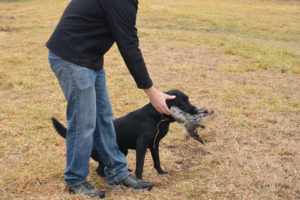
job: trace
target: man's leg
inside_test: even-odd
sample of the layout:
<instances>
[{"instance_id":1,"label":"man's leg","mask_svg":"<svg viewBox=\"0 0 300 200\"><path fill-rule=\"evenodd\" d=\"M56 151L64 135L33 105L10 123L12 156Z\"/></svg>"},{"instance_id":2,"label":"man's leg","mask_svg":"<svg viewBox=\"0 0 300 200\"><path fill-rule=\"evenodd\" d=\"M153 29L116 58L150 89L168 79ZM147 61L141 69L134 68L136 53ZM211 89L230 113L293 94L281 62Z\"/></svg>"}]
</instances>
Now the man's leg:
<instances>
[{"instance_id":1,"label":"man's leg","mask_svg":"<svg viewBox=\"0 0 300 200\"><path fill-rule=\"evenodd\" d=\"M117 145L116 135L113 124L113 114L106 86L105 75L104 69L102 69L97 72L96 85L95 83L96 95L97 112L96 129L94 135L94 142L96 147L99 152L102 161L106 167L105 169L105 173L107 181L107 187L110 189L118 188L121 186L137 189L144 189L151 190L154 184L147 182L137 179L131 175L127 168L126 159L123 153L119 149Z\"/></svg>"},{"instance_id":2,"label":"man's leg","mask_svg":"<svg viewBox=\"0 0 300 200\"><path fill-rule=\"evenodd\" d=\"M96 127L94 135L94 142L96 147L99 152L102 162L106 166L105 171L106 179L109 181L117 181L121 180L130 174L127 167L126 159L124 155L119 149L117 145L115 132L113 122L113 114L111 105L108 93L106 86L105 73L104 69L100 69L102 70L97 71L97 76L95 85L96 93L97 115L96 123Z\"/></svg>"},{"instance_id":3,"label":"man's leg","mask_svg":"<svg viewBox=\"0 0 300 200\"><path fill-rule=\"evenodd\" d=\"M86 178L89 172L89 162L91 153L93 146L93 136L96 125L96 99L95 86L96 72L93 70L75 65L58 57L54 53L49 53L49 58L50 64L60 84L62 90L67 101L67 117L68 125L66 138L67 160L64 178L66 182L70 187L70 192L84 194L96 197L104 197L104 194L97 190L87 183Z\"/></svg>"}]
</instances>

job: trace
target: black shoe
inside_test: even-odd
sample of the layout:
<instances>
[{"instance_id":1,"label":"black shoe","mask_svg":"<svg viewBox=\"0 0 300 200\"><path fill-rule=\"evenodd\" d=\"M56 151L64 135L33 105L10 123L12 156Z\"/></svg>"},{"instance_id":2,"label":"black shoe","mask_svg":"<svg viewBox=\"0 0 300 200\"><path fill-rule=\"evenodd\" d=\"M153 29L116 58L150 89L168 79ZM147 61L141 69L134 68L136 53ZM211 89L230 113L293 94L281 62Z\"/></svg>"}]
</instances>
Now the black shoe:
<instances>
[{"instance_id":1,"label":"black shoe","mask_svg":"<svg viewBox=\"0 0 300 200\"><path fill-rule=\"evenodd\" d=\"M73 194L79 194L86 195L90 197L94 197L103 198L105 197L105 193L100 191L101 190L96 189L91 185L87 182L85 182L80 184L72 186L69 185L68 188L69 192Z\"/></svg>"},{"instance_id":2,"label":"black shoe","mask_svg":"<svg viewBox=\"0 0 300 200\"><path fill-rule=\"evenodd\" d=\"M133 175L128 175L127 177L122 180L118 182L107 182L107 188L110 189L116 189L124 187L128 188L144 190L151 190L153 188L153 184L149 182L145 182L132 176Z\"/></svg>"}]
</instances>

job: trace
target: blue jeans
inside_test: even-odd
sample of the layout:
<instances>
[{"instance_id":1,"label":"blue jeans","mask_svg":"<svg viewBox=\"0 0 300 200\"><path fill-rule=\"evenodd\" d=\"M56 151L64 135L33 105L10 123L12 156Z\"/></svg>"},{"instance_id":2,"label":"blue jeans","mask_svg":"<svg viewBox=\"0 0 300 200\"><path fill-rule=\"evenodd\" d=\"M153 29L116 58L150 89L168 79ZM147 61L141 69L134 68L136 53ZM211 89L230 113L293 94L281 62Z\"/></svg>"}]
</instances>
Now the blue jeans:
<instances>
[{"instance_id":1,"label":"blue jeans","mask_svg":"<svg viewBox=\"0 0 300 200\"><path fill-rule=\"evenodd\" d=\"M54 73L58 80L66 100L67 100L67 109L66 113L68 123L66 139L66 170L64 176L65 181L70 185L76 185L85 182L89 171L89 162L93 146L96 148L100 155L102 161L106 167L105 172L107 181L119 181L129 175L125 156L119 149L117 145L115 132L113 124L113 114L111 105L106 86L105 73L104 69L98 70L94 70L76 65L60 58L49 50L49 59L50 65Z\"/></svg>"}]
</instances>

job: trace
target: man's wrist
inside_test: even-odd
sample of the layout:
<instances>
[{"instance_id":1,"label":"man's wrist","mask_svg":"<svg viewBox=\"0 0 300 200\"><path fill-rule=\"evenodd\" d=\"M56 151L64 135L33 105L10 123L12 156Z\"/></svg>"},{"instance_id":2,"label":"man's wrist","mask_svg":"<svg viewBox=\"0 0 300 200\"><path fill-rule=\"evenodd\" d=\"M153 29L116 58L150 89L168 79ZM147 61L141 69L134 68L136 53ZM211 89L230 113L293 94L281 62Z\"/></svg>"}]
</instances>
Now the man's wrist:
<instances>
[{"instance_id":1,"label":"man's wrist","mask_svg":"<svg viewBox=\"0 0 300 200\"><path fill-rule=\"evenodd\" d=\"M151 88L144 89L145 92L149 97L153 95L152 94L156 93L157 91L155 87L153 86L149 87Z\"/></svg>"}]
</instances>

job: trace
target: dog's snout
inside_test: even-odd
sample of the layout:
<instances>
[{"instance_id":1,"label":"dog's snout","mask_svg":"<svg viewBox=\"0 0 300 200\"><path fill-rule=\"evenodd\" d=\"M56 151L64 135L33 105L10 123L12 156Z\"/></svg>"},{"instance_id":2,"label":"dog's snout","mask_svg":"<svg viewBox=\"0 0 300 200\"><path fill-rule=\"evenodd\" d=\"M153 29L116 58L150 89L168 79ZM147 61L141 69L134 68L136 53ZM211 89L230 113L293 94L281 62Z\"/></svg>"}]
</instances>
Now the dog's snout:
<instances>
[{"instance_id":1,"label":"dog's snout","mask_svg":"<svg viewBox=\"0 0 300 200\"><path fill-rule=\"evenodd\" d=\"M210 115L214 113L214 111L210 111L205 109L201 109L197 108L197 114L201 114L205 116Z\"/></svg>"}]
</instances>

